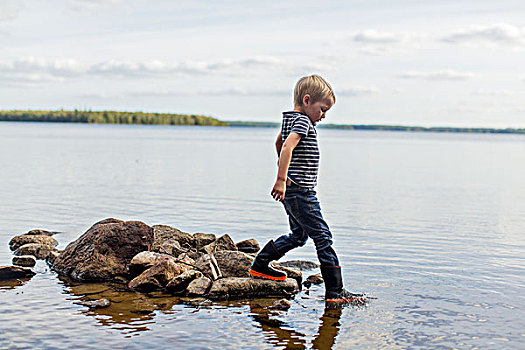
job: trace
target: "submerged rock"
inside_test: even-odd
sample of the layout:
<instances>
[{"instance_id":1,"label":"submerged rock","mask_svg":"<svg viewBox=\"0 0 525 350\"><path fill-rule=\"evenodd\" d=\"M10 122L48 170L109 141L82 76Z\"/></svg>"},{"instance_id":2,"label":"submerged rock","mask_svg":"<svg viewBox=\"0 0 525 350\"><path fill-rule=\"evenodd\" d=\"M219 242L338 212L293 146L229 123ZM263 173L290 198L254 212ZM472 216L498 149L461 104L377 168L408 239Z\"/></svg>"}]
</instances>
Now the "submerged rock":
<instances>
[{"instance_id":1,"label":"submerged rock","mask_svg":"<svg viewBox=\"0 0 525 350\"><path fill-rule=\"evenodd\" d=\"M21 266L26 267L32 267L36 265L36 258L30 255L25 255L23 256L17 256L13 257L12 261L13 265Z\"/></svg>"},{"instance_id":2,"label":"submerged rock","mask_svg":"<svg viewBox=\"0 0 525 350\"><path fill-rule=\"evenodd\" d=\"M48 245L49 246L55 247L59 244L54 238L46 235L32 235L24 234L22 235L16 236L11 239L9 243L10 249L13 251L26 244L32 243Z\"/></svg>"},{"instance_id":3,"label":"submerged rock","mask_svg":"<svg viewBox=\"0 0 525 350\"><path fill-rule=\"evenodd\" d=\"M236 246L239 251L246 253L256 253L260 250L260 246L257 240L255 239L247 239L236 243Z\"/></svg>"},{"instance_id":4,"label":"submerged rock","mask_svg":"<svg viewBox=\"0 0 525 350\"><path fill-rule=\"evenodd\" d=\"M31 270L30 268L18 266L0 266L0 280L8 280L22 278L26 278L34 276L36 273Z\"/></svg>"},{"instance_id":5,"label":"submerged rock","mask_svg":"<svg viewBox=\"0 0 525 350\"><path fill-rule=\"evenodd\" d=\"M107 299L103 299L105 298L101 299L100 299L92 301L80 301L76 303L82 305L84 306L87 306L93 308L104 308L110 306L111 302Z\"/></svg>"},{"instance_id":6,"label":"submerged rock","mask_svg":"<svg viewBox=\"0 0 525 350\"><path fill-rule=\"evenodd\" d=\"M291 307L291 304L289 300L285 299L280 299L272 304L272 305L267 308L269 309L273 309L286 311L287 310Z\"/></svg>"},{"instance_id":7,"label":"submerged rock","mask_svg":"<svg viewBox=\"0 0 525 350\"><path fill-rule=\"evenodd\" d=\"M33 229L24 234L25 235L37 235L52 236L58 232L53 231L49 231L40 229Z\"/></svg>"},{"instance_id":8,"label":"submerged rock","mask_svg":"<svg viewBox=\"0 0 525 350\"><path fill-rule=\"evenodd\" d=\"M42 260L46 260L52 252L60 252L55 248L49 245L34 243L30 243L20 246L17 250L13 253L18 256L31 255L38 259Z\"/></svg>"},{"instance_id":9,"label":"submerged rock","mask_svg":"<svg viewBox=\"0 0 525 350\"><path fill-rule=\"evenodd\" d=\"M263 297L289 297L300 291L296 280L289 278L284 281L275 281L260 279L244 278L234 277L220 279L214 282L208 294L209 299L221 300L236 299Z\"/></svg>"},{"instance_id":10,"label":"submerged rock","mask_svg":"<svg viewBox=\"0 0 525 350\"><path fill-rule=\"evenodd\" d=\"M53 261L52 268L60 274L81 281L110 280L118 276L126 276L128 272L128 266L135 255L150 248L154 237L152 228L140 221L123 221L111 218L96 223L79 238L68 245L62 253Z\"/></svg>"}]
</instances>

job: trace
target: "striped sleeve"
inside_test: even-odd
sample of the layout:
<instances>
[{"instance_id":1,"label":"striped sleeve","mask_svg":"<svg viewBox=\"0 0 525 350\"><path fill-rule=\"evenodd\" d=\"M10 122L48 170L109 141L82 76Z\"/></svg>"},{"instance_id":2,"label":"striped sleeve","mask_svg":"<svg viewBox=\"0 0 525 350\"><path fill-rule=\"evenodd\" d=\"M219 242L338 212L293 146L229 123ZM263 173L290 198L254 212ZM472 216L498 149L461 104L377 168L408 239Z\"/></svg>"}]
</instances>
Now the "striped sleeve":
<instances>
[{"instance_id":1,"label":"striped sleeve","mask_svg":"<svg viewBox=\"0 0 525 350\"><path fill-rule=\"evenodd\" d=\"M303 115L298 115L296 119L293 122L290 132L294 132L302 136L307 136L309 131L310 123L308 117Z\"/></svg>"}]
</instances>

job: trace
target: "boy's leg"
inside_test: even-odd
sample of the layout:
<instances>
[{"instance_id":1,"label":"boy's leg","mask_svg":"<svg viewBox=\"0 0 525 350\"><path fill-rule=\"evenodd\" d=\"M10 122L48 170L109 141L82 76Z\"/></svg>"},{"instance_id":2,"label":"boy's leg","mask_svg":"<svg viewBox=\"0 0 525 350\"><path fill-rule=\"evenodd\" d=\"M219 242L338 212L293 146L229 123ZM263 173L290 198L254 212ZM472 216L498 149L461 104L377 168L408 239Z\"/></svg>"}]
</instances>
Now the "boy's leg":
<instances>
[{"instance_id":1,"label":"boy's leg","mask_svg":"<svg viewBox=\"0 0 525 350\"><path fill-rule=\"evenodd\" d=\"M291 232L290 234L281 236L275 240L274 244L277 250L283 255L289 251L297 247L305 245L308 238L307 234L300 225L299 223L287 209L285 204L285 209L289 219L289 224Z\"/></svg>"}]
</instances>

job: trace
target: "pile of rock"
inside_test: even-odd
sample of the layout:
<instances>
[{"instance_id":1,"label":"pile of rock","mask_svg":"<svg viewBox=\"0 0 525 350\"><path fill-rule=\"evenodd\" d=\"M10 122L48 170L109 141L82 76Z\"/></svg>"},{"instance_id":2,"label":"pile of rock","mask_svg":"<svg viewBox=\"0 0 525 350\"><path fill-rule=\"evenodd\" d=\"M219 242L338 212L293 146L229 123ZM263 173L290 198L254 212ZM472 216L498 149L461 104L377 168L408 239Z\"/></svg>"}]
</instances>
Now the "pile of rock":
<instances>
[{"instance_id":1,"label":"pile of rock","mask_svg":"<svg viewBox=\"0 0 525 350\"><path fill-rule=\"evenodd\" d=\"M190 234L166 225L149 226L139 221L123 221L111 218L96 223L80 237L71 243L62 251L55 249L58 243L50 234L31 232L27 234L14 237L9 244L17 258L27 255L46 260L53 270L65 277L78 281L115 281L126 284L129 289L146 292L156 290L163 290L175 295L192 296L201 296L213 299L232 299L260 297L290 297L299 291L302 280L302 273L298 269L276 265L274 266L287 272L289 277L286 281L275 281L252 279L247 271L260 247L255 238L235 243L228 234L217 237L213 234L201 233ZM31 262L16 259L16 264L24 264L30 266Z\"/></svg>"}]
</instances>

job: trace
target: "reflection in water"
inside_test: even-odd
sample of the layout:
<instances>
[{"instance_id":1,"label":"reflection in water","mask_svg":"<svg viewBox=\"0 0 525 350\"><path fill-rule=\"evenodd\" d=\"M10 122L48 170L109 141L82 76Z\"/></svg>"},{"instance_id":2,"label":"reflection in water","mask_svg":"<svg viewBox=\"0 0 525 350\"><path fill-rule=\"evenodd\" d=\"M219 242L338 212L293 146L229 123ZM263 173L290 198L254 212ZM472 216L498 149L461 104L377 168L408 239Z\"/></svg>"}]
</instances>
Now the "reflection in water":
<instances>
[{"instance_id":1,"label":"reflection in water","mask_svg":"<svg viewBox=\"0 0 525 350\"><path fill-rule=\"evenodd\" d=\"M288 349L306 349L308 336L298 332L282 321L271 317L280 314L279 312L267 309L268 305L264 306L260 301L250 301L250 307L251 315L254 320L258 322L266 337L268 342L272 345L279 345L284 346ZM331 349L335 343L341 325L339 321L342 314L343 307L335 307L327 305L321 318L319 327L312 344L312 349ZM266 302L271 304L271 300Z\"/></svg>"},{"instance_id":2,"label":"reflection in water","mask_svg":"<svg viewBox=\"0 0 525 350\"><path fill-rule=\"evenodd\" d=\"M26 277L28 278L16 279L6 280L0 281L0 290L6 289L5 290L13 289L15 288L23 285L31 279L31 277Z\"/></svg>"}]
</instances>

